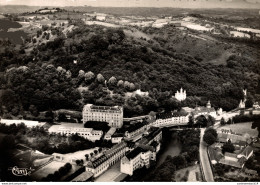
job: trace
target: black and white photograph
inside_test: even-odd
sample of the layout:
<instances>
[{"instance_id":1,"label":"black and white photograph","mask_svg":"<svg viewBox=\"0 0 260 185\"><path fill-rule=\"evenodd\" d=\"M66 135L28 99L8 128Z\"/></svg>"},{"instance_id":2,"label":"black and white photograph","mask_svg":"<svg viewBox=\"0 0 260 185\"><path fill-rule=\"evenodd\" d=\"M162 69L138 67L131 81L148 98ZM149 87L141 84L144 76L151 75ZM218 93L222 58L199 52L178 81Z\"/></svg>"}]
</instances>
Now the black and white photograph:
<instances>
[{"instance_id":1,"label":"black and white photograph","mask_svg":"<svg viewBox=\"0 0 260 185\"><path fill-rule=\"evenodd\" d=\"M0 181L2 185L13 185L14 181L22 185L41 182L50 183L67 182L71 183L86 182L142 183L149 182L198 183L211 182L257 185L260 180L260 0L0 0Z\"/></svg>"}]
</instances>

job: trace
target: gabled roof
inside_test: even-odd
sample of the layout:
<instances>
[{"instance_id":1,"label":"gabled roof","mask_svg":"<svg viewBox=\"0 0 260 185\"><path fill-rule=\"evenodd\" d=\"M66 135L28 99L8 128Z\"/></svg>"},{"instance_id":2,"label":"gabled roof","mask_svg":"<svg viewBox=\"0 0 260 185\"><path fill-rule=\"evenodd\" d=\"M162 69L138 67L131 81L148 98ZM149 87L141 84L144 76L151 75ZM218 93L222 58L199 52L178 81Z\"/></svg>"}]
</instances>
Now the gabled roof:
<instances>
[{"instance_id":1,"label":"gabled roof","mask_svg":"<svg viewBox=\"0 0 260 185\"><path fill-rule=\"evenodd\" d=\"M210 108L207 107L204 107L200 106L202 107L196 107L194 113L195 114L208 112L206 113L215 112L217 111L212 107Z\"/></svg>"},{"instance_id":2,"label":"gabled roof","mask_svg":"<svg viewBox=\"0 0 260 185\"><path fill-rule=\"evenodd\" d=\"M101 155L101 156L94 160L95 161L91 161L86 165L91 168L96 168L97 167L107 160L108 160L108 157L104 155Z\"/></svg>"},{"instance_id":3,"label":"gabled roof","mask_svg":"<svg viewBox=\"0 0 260 185\"><path fill-rule=\"evenodd\" d=\"M253 152L253 148L251 146L247 146L242 152L240 155L242 155L246 157L246 158L251 154L249 153Z\"/></svg>"},{"instance_id":4,"label":"gabled roof","mask_svg":"<svg viewBox=\"0 0 260 185\"><path fill-rule=\"evenodd\" d=\"M140 147L138 147L136 148L126 155L126 156L129 160L133 159L141 153L144 152L148 151Z\"/></svg>"},{"instance_id":5,"label":"gabled roof","mask_svg":"<svg viewBox=\"0 0 260 185\"><path fill-rule=\"evenodd\" d=\"M238 162L239 161L225 160L225 158L221 158L219 162L219 163L231 166L239 168L242 168L242 163Z\"/></svg>"}]
</instances>

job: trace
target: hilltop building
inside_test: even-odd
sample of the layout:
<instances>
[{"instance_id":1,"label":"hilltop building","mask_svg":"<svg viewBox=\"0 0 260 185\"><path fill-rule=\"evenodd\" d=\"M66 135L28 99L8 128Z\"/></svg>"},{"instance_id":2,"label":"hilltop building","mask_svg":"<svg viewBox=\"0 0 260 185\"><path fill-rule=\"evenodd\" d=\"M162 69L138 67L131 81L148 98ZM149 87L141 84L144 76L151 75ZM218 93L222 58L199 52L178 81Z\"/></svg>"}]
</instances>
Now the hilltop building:
<instances>
[{"instance_id":1,"label":"hilltop building","mask_svg":"<svg viewBox=\"0 0 260 185\"><path fill-rule=\"evenodd\" d=\"M186 90L184 90L181 88L179 92L178 90L175 94L175 98L179 101L184 101L186 98Z\"/></svg>"},{"instance_id":2,"label":"hilltop building","mask_svg":"<svg viewBox=\"0 0 260 185\"><path fill-rule=\"evenodd\" d=\"M244 109L245 108L245 104L247 99L246 100L247 94L247 89L245 89L243 90L244 98L244 99L240 101L239 106L238 104L238 108Z\"/></svg>"},{"instance_id":3,"label":"hilltop building","mask_svg":"<svg viewBox=\"0 0 260 185\"><path fill-rule=\"evenodd\" d=\"M241 100L239 104L238 108L243 108L244 110L245 106L245 101Z\"/></svg>"},{"instance_id":4,"label":"hilltop building","mask_svg":"<svg viewBox=\"0 0 260 185\"><path fill-rule=\"evenodd\" d=\"M104 154L92 161L88 162L87 166L86 167L86 171L88 171L94 174L93 177L97 177L106 171L109 167L113 165L117 162L123 157L124 157L126 153L128 150L127 144L124 142L122 142L114 146L110 149L104 152Z\"/></svg>"},{"instance_id":5,"label":"hilltop building","mask_svg":"<svg viewBox=\"0 0 260 185\"><path fill-rule=\"evenodd\" d=\"M202 115L207 116L209 115L213 117L214 118L218 117L217 116L216 110L212 107L211 108L211 104L209 100L206 106L207 107L199 106L201 107L196 107L193 113L194 114L194 118L195 118Z\"/></svg>"},{"instance_id":6,"label":"hilltop building","mask_svg":"<svg viewBox=\"0 0 260 185\"><path fill-rule=\"evenodd\" d=\"M188 113L183 111L184 112L177 112L171 111L173 112L164 113L160 113L156 115L156 121L152 123L153 126L158 127L166 127L173 126L186 125L188 123L189 119L189 115Z\"/></svg>"},{"instance_id":7,"label":"hilltop building","mask_svg":"<svg viewBox=\"0 0 260 185\"><path fill-rule=\"evenodd\" d=\"M97 106L90 104L88 104L84 106L82 114L83 118L83 123L85 123L88 121L97 121L108 122L110 127L114 127L118 128L122 127L123 123L123 107L119 106L109 107L111 106Z\"/></svg>"}]
</instances>

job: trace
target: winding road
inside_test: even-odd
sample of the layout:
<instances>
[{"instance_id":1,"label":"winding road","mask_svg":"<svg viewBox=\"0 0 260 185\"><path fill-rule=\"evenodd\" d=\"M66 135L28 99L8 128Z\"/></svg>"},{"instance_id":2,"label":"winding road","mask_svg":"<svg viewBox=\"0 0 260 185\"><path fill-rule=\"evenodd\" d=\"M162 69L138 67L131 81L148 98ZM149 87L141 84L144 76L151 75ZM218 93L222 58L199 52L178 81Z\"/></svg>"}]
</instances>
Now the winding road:
<instances>
[{"instance_id":1,"label":"winding road","mask_svg":"<svg viewBox=\"0 0 260 185\"><path fill-rule=\"evenodd\" d=\"M210 163L207 152L207 146L205 142L203 141L203 137L205 129L206 128L201 128L200 148L199 149L200 153L200 157L201 165L203 172L205 181L208 182L214 182L213 174L212 171Z\"/></svg>"}]
</instances>

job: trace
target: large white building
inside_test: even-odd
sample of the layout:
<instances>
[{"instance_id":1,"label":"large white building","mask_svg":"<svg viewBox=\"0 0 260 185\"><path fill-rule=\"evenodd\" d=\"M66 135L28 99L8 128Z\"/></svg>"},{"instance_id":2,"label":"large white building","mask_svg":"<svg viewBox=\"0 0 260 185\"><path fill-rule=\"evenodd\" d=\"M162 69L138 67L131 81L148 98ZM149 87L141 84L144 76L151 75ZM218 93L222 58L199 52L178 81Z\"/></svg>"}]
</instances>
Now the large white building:
<instances>
[{"instance_id":1,"label":"large white building","mask_svg":"<svg viewBox=\"0 0 260 185\"><path fill-rule=\"evenodd\" d=\"M156 157L155 152L139 147L137 147L121 159L120 170L121 172L129 175L133 175L133 172L138 169L143 167L144 166L147 168L151 167L150 166L150 161L152 160L156 160Z\"/></svg>"},{"instance_id":2,"label":"large white building","mask_svg":"<svg viewBox=\"0 0 260 185\"><path fill-rule=\"evenodd\" d=\"M181 88L179 92L178 90L175 94L175 98L179 101L184 101L186 98L186 90L184 90Z\"/></svg>"},{"instance_id":3,"label":"large white building","mask_svg":"<svg viewBox=\"0 0 260 185\"><path fill-rule=\"evenodd\" d=\"M63 135L69 136L77 133L79 136L84 137L84 138L89 140L92 141L100 140L103 134L103 131L97 130L93 130L93 128L86 128L72 127L68 127L57 125L53 125L55 126L50 127L48 131L50 132L48 133L59 133Z\"/></svg>"},{"instance_id":4,"label":"large white building","mask_svg":"<svg viewBox=\"0 0 260 185\"><path fill-rule=\"evenodd\" d=\"M149 131L150 131L149 135L148 135L144 137L139 141L135 143L136 148L128 153L126 156L121 159L120 170L121 172L129 175L133 175L133 172L138 169L143 167L144 166L147 168L151 167L150 166L150 162L152 161L156 161L156 155L159 151L160 149L160 145L162 137L162 130L159 128L152 127Z\"/></svg>"},{"instance_id":5,"label":"large white building","mask_svg":"<svg viewBox=\"0 0 260 185\"><path fill-rule=\"evenodd\" d=\"M98 158L93 161L88 162L87 166L86 167L86 171L88 171L94 174L94 177L97 177L106 171L109 167L113 165L117 162L123 157L124 157L126 153L128 150L127 144L125 142L121 142L110 149L104 152L104 154Z\"/></svg>"},{"instance_id":6,"label":"large white building","mask_svg":"<svg viewBox=\"0 0 260 185\"><path fill-rule=\"evenodd\" d=\"M156 115L156 121L152 123L152 126L159 127L168 127L172 126L187 125L187 124L189 120L189 114L185 112L172 112L174 111L166 113L161 113Z\"/></svg>"},{"instance_id":7,"label":"large white building","mask_svg":"<svg viewBox=\"0 0 260 185\"><path fill-rule=\"evenodd\" d=\"M90 104L88 104L84 106L82 114L83 118L83 123L85 123L88 121L95 121L108 122L110 127L114 127L118 128L122 127L123 123L123 107L119 106L109 107L111 106L97 106Z\"/></svg>"}]
</instances>

